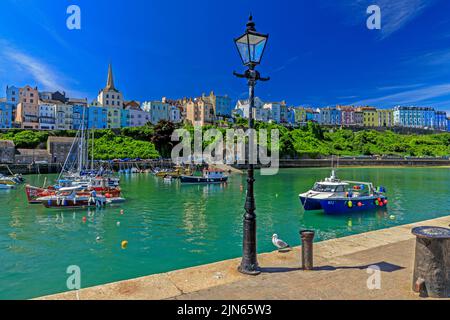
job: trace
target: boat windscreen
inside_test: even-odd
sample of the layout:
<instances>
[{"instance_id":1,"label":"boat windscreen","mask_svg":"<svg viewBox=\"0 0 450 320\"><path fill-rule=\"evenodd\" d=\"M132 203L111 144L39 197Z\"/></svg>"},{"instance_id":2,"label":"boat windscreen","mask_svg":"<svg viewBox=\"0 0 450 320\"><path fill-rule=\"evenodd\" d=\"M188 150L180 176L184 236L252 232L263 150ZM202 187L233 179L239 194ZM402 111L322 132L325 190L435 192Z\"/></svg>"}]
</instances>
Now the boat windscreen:
<instances>
[{"instance_id":1,"label":"boat windscreen","mask_svg":"<svg viewBox=\"0 0 450 320\"><path fill-rule=\"evenodd\" d=\"M316 183L313 188L313 191L320 192L344 192L345 190L345 186L343 185L333 185Z\"/></svg>"}]
</instances>

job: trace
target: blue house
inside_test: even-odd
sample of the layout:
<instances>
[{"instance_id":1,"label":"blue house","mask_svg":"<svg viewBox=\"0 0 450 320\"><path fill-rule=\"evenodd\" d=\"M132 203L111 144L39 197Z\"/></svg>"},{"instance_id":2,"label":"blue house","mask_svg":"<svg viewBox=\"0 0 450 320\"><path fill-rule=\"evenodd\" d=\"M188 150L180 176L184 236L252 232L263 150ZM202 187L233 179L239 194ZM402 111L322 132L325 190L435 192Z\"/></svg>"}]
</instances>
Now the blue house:
<instances>
[{"instance_id":1,"label":"blue house","mask_svg":"<svg viewBox=\"0 0 450 320\"><path fill-rule=\"evenodd\" d=\"M91 129L106 129L108 124L107 122L108 118L108 108L104 107L96 106L91 106L87 108L88 112L88 128Z\"/></svg>"},{"instance_id":2,"label":"blue house","mask_svg":"<svg viewBox=\"0 0 450 320\"><path fill-rule=\"evenodd\" d=\"M122 128L129 127L130 125L130 111L126 109L122 109L124 110L121 110L121 126Z\"/></svg>"},{"instance_id":3,"label":"blue house","mask_svg":"<svg viewBox=\"0 0 450 320\"><path fill-rule=\"evenodd\" d=\"M435 121L434 128L440 130L446 131L447 129L447 116L445 111L436 111L435 116Z\"/></svg>"},{"instance_id":4,"label":"blue house","mask_svg":"<svg viewBox=\"0 0 450 320\"><path fill-rule=\"evenodd\" d=\"M84 119L84 125L85 129L88 124L88 119L89 115L88 112L88 108L82 105L73 105L73 129L76 130L80 129L83 122L83 117Z\"/></svg>"},{"instance_id":5,"label":"blue house","mask_svg":"<svg viewBox=\"0 0 450 320\"><path fill-rule=\"evenodd\" d=\"M287 122L290 124L294 125L295 123L295 110L293 108L289 108L287 111Z\"/></svg>"},{"instance_id":6,"label":"blue house","mask_svg":"<svg viewBox=\"0 0 450 320\"><path fill-rule=\"evenodd\" d=\"M20 101L20 88L13 86L7 86L6 89L6 97L7 101L5 101L11 105L14 111L17 106L17 105Z\"/></svg>"},{"instance_id":7,"label":"blue house","mask_svg":"<svg viewBox=\"0 0 450 320\"><path fill-rule=\"evenodd\" d=\"M12 125L13 105L10 104L6 102L0 102L0 129L8 129L12 127Z\"/></svg>"},{"instance_id":8,"label":"blue house","mask_svg":"<svg viewBox=\"0 0 450 320\"><path fill-rule=\"evenodd\" d=\"M325 108L321 108L320 111L319 123L325 125L341 125L342 121L341 116L341 110L340 110L335 107L327 107Z\"/></svg>"}]
</instances>

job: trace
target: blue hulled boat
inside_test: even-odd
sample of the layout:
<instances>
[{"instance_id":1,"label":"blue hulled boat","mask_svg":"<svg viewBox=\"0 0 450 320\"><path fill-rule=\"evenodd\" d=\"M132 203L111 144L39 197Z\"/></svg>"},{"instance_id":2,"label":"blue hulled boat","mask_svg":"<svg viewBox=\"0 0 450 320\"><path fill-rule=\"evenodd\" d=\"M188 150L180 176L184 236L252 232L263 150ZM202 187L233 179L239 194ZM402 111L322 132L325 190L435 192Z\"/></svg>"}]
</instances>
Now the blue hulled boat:
<instances>
[{"instance_id":1,"label":"blue hulled boat","mask_svg":"<svg viewBox=\"0 0 450 320\"><path fill-rule=\"evenodd\" d=\"M228 180L228 176L224 175L224 172L220 170L212 169L205 169L203 172L203 176L188 176L184 175L180 176L180 179L181 183L186 184L211 184L226 183Z\"/></svg>"},{"instance_id":2,"label":"blue hulled boat","mask_svg":"<svg viewBox=\"0 0 450 320\"><path fill-rule=\"evenodd\" d=\"M336 214L372 210L386 207L388 203L388 199L385 195L386 190L384 187L374 188L373 184L368 182L342 181L337 178L333 169L331 177L316 183L310 191L299 195L301 203L305 211L322 210L327 214Z\"/></svg>"},{"instance_id":3,"label":"blue hulled boat","mask_svg":"<svg viewBox=\"0 0 450 320\"><path fill-rule=\"evenodd\" d=\"M364 211L375 210L383 207L387 207L388 201L387 197L383 195L374 195L370 196L358 196L350 198L331 198L327 200L321 200L321 206L326 214L340 214L344 213Z\"/></svg>"},{"instance_id":4,"label":"blue hulled boat","mask_svg":"<svg viewBox=\"0 0 450 320\"><path fill-rule=\"evenodd\" d=\"M322 210L321 200L322 201L334 196L346 196L346 191L349 186L349 184L340 180L336 176L335 172L333 169L331 176L319 182L316 182L313 188L307 192L299 195L300 200L303 207L306 211Z\"/></svg>"}]
</instances>

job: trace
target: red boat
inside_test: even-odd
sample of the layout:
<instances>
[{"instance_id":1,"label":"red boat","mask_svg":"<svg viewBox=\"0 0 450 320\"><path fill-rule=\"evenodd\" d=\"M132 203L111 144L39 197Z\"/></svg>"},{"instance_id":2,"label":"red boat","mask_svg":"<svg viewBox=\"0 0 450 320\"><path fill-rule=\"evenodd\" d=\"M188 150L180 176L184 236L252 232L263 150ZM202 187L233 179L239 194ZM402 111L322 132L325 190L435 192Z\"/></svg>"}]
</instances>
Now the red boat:
<instances>
[{"instance_id":1,"label":"red boat","mask_svg":"<svg viewBox=\"0 0 450 320\"><path fill-rule=\"evenodd\" d=\"M36 199L50 196L56 195L57 189L51 186L44 188L36 187L28 185L25 188L27 199L29 204L40 204L43 202ZM76 192L78 196L89 196L91 191L95 190L98 194L106 197L107 199L112 198L116 198L120 197L121 193L120 187L115 188L105 187L94 187L90 188Z\"/></svg>"}]
</instances>

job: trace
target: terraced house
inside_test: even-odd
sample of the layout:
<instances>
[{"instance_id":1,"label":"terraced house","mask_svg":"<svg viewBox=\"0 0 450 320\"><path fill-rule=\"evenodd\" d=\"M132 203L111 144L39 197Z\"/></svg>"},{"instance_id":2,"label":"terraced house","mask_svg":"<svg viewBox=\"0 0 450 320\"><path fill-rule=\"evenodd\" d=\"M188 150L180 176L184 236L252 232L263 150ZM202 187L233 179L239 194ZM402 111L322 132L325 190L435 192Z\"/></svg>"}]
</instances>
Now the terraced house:
<instances>
[{"instance_id":1,"label":"terraced house","mask_svg":"<svg viewBox=\"0 0 450 320\"><path fill-rule=\"evenodd\" d=\"M163 101L147 101L143 103L142 108L144 111L149 113L150 117L150 122L153 124L157 124L159 121L164 120L168 121L170 117L170 109L171 105L170 104Z\"/></svg>"},{"instance_id":2,"label":"terraced house","mask_svg":"<svg viewBox=\"0 0 450 320\"><path fill-rule=\"evenodd\" d=\"M91 129L106 129L108 124L107 122L108 118L108 108L100 106L99 106L92 105L87 108L88 118L87 117L88 124L88 128Z\"/></svg>"},{"instance_id":3,"label":"terraced house","mask_svg":"<svg viewBox=\"0 0 450 320\"><path fill-rule=\"evenodd\" d=\"M37 87L33 88L28 85L24 87L19 89L19 100L16 111L15 116L15 121L20 128L29 129L39 129L39 93Z\"/></svg>"},{"instance_id":4,"label":"terraced house","mask_svg":"<svg viewBox=\"0 0 450 320\"><path fill-rule=\"evenodd\" d=\"M340 110L341 114L341 124L345 126L355 125L355 108L351 106L337 106L337 109Z\"/></svg>"},{"instance_id":5,"label":"terraced house","mask_svg":"<svg viewBox=\"0 0 450 320\"><path fill-rule=\"evenodd\" d=\"M73 128L73 107L70 105L63 104L60 104L56 105L56 114L55 129L60 130L72 130Z\"/></svg>"},{"instance_id":6,"label":"terraced house","mask_svg":"<svg viewBox=\"0 0 450 320\"><path fill-rule=\"evenodd\" d=\"M56 129L56 103L46 102L41 102L39 105L39 129L42 130L52 130Z\"/></svg>"},{"instance_id":7,"label":"terraced house","mask_svg":"<svg viewBox=\"0 0 450 320\"><path fill-rule=\"evenodd\" d=\"M188 101L185 106L186 110L186 120L194 126L204 126L208 124L213 124L215 121L214 106L208 99L198 98L193 100Z\"/></svg>"},{"instance_id":8,"label":"terraced house","mask_svg":"<svg viewBox=\"0 0 450 320\"><path fill-rule=\"evenodd\" d=\"M398 106L394 108L394 125L403 127L424 128L429 129L436 128L436 113L434 108L428 107L414 107L412 106L408 107L402 106Z\"/></svg>"},{"instance_id":9,"label":"terraced house","mask_svg":"<svg viewBox=\"0 0 450 320\"><path fill-rule=\"evenodd\" d=\"M326 125L342 125L341 112L338 108L334 107L324 107L326 108L321 108L319 112L320 112L319 123Z\"/></svg>"},{"instance_id":10,"label":"terraced house","mask_svg":"<svg viewBox=\"0 0 450 320\"><path fill-rule=\"evenodd\" d=\"M356 109L358 112L362 112L363 119L362 124L365 127L377 127L379 126L378 115L377 109L373 107L360 107Z\"/></svg>"},{"instance_id":11,"label":"terraced house","mask_svg":"<svg viewBox=\"0 0 450 320\"><path fill-rule=\"evenodd\" d=\"M206 100L212 104L214 108L214 112L217 117L230 117L231 115L231 97L230 99L227 95L221 96L214 95L216 94L212 90L209 96L204 95L203 93L201 98Z\"/></svg>"},{"instance_id":12,"label":"terraced house","mask_svg":"<svg viewBox=\"0 0 450 320\"><path fill-rule=\"evenodd\" d=\"M150 122L150 114L142 110L138 101L128 101L124 103L124 108L121 112L121 127L138 127L143 126L149 122Z\"/></svg>"},{"instance_id":13,"label":"terraced house","mask_svg":"<svg viewBox=\"0 0 450 320\"><path fill-rule=\"evenodd\" d=\"M7 129L12 127L12 118L13 106L10 104L4 101L0 101L0 129Z\"/></svg>"},{"instance_id":14,"label":"terraced house","mask_svg":"<svg viewBox=\"0 0 450 320\"><path fill-rule=\"evenodd\" d=\"M394 126L394 117L393 110L391 109L377 109L378 125L378 127L390 127Z\"/></svg>"}]
</instances>

